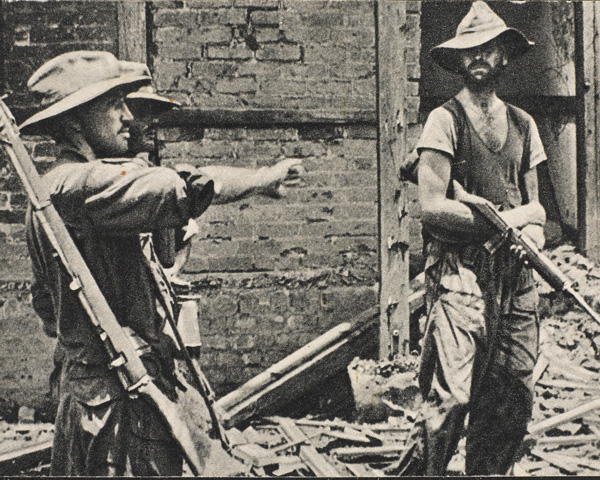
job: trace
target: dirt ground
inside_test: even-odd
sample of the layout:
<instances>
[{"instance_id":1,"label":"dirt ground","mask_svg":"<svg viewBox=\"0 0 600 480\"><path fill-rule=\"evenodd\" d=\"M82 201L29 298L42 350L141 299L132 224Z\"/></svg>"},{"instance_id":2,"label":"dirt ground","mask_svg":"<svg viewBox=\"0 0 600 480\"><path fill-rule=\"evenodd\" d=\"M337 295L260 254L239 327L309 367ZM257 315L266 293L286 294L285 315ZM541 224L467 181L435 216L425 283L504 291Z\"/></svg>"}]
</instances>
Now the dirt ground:
<instances>
[{"instance_id":1,"label":"dirt ground","mask_svg":"<svg viewBox=\"0 0 600 480\"><path fill-rule=\"evenodd\" d=\"M600 327L571 301L557 294L541 281L540 290L542 297L540 312L541 319L539 377L536 387L533 419L530 423L530 430L543 420L555 417L600 398ZM363 476L383 474L383 468L393 461L392 457L342 463L334 455L336 448L349 446L348 439L331 440L331 432L358 437L365 432L375 432L384 445L403 443L417 408L413 389L402 391L396 384L379 395L386 401L374 410L376 416L370 419L364 416L365 410L357 409L354 423L324 417L317 414L296 421L312 439L319 452L349 475ZM563 423L524 443L521 460L515 466L515 474L538 476L561 475L600 475L600 407L584 415ZM600 309L600 270L569 246L562 246L548 253L567 275L578 282L578 290L596 310ZM52 437L53 425L45 423L19 424L0 420L0 454L35 443L46 441ZM259 476L269 470L252 469L232 460L225 452L217 447L205 474L209 476ZM274 448L283 441L271 419L258 419L243 434L265 449ZM393 362L362 361L363 369L370 368L382 379L369 387L376 389L386 384L395 376L408 385L416 379L406 374L406 369L394 367ZM464 440L449 465L449 474L464 475ZM42 475L47 473L47 465L23 472L29 475ZM309 426L313 421L334 422L325 427ZM310 474L300 468L292 473ZM280 454L294 455L293 449Z\"/></svg>"}]
</instances>

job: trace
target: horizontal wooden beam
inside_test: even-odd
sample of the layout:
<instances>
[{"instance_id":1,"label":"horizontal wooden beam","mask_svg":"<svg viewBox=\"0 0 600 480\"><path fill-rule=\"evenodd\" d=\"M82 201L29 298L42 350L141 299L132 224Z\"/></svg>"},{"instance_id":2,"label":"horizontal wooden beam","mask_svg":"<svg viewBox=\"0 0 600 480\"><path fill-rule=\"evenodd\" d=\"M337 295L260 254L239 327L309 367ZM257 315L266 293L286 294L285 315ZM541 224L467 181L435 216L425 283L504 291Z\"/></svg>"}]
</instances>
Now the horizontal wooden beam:
<instances>
[{"instance_id":1,"label":"horizontal wooden beam","mask_svg":"<svg viewBox=\"0 0 600 480\"><path fill-rule=\"evenodd\" d=\"M359 124L376 126L375 110L299 110L259 109L215 109L181 108L164 113L160 118L159 126L164 127L219 127L223 128L232 127L266 128L279 126L298 125L354 125ZM19 125L39 110L39 108L12 106L11 110ZM38 133L33 125L30 133Z\"/></svg>"},{"instance_id":2,"label":"horizontal wooden beam","mask_svg":"<svg viewBox=\"0 0 600 480\"><path fill-rule=\"evenodd\" d=\"M240 126L257 127L266 127L282 125L325 124L345 125L350 124L375 124L376 120L375 110L322 110L318 111L310 110L251 109L197 109L184 108L173 110L162 115L160 119L160 126L168 127L187 126L222 127Z\"/></svg>"}]
</instances>

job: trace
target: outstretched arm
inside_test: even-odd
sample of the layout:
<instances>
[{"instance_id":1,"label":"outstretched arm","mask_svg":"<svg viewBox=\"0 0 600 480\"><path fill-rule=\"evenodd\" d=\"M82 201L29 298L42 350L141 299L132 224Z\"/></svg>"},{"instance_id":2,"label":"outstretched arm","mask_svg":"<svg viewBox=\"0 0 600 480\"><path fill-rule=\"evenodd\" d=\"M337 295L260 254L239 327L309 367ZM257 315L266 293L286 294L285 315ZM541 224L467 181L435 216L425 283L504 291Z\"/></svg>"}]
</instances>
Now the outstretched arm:
<instances>
[{"instance_id":1,"label":"outstretched arm","mask_svg":"<svg viewBox=\"0 0 600 480\"><path fill-rule=\"evenodd\" d=\"M209 166L197 168L198 172L212 179L215 183L215 195L212 203L221 204L232 202L256 194L269 196L277 198L285 195L285 185L297 181L303 172L300 159L290 158L281 161L272 166L253 169L224 166Z\"/></svg>"}]
</instances>

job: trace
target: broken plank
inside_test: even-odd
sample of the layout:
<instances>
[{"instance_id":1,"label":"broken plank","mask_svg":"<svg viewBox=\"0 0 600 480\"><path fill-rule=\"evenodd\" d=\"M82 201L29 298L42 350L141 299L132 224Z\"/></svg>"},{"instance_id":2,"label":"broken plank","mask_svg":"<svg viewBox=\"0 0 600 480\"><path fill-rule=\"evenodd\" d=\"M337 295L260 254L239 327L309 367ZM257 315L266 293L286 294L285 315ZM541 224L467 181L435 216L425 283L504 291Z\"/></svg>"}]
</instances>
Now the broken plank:
<instances>
[{"instance_id":1,"label":"broken plank","mask_svg":"<svg viewBox=\"0 0 600 480\"><path fill-rule=\"evenodd\" d=\"M221 418L226 425L233 426L253 416L275 413L285 405L294 402L312 388L345 371L348 365L356 356L367 355L377 350L378 308L374 307L360 314L353 323L348 322L341 324L271 367L234 391L215 402L223 413Z\"/></svg>"},{"instance_id":2,"label":"broken plank","mask_svg":"<svg viewBox=\"0 0 600 480\"><path fill-rule=\"evenodd\" d=\"M532 449L531 454L571 474L577 474L581 469L576 462L572 459L568 457L554 453L550 453L544 452L539 449Z\"/></svg>"},{"instance_id":3,"label":"broken plank","mask_svg":"<svg viewBox=\"0 0 600 480\"><path fill-rule=\"evenodd\" d=\"M307 439L302 439L287 443L276 447L271 449L272 453L277 453L281 451L284 451L300 444L306 444L306 443L310 444L310 440L311 440L324 434L324 432L316 432L316 433L307 437Z\"/></svg>"},{"instance_id":4,"label":"broken plank","mask_svg":"<svg viewBox=\"0 0 600 480\"><path fill-rule=\"evenodd\" d=\"M270 450L262 447L256 444L244 444L233 447L232 451L232 455L236 458L255 467L264 467L270 465L280 465L292 463L299 461L298 457L289 455L285 456L279 456L275 454Z\"/></svg>"},{"instance_id":5,"label":"broken plank","mask_svg":"<svg viewBox=\"0 0 600 480\"><path fill-rule=\"evenodd\" d=\"M344 432L338 431L325 431L321 434L328 436L352 442L365 443L371 443L371 440L367 436L358 434L352 434Z\"/></svg>"},{"instance_id":6,"label":"broken plank","mask_svg":"<svg viewBox=\"0 0 600 480\"><path fill-rule=\"evenodd\" d=\"M561 389L567 389L591 391L600 391L600 385L596 385L589 383L583 383L573 382L568 380L550 379L543 379L538 381L538 384L547 387Z\"/></svg>"},{"instance_id":7,"label":"broken plank","mask_svg":"<svg viewBox=\"0 0 600 480\"><path fill-rule=\"evenodd\" d=\"M317 477L340 477L345 475L341 473L320 455L314 446L309 445L302 445L299 450L299 455L301 459L314 473ZM304 440L309 444L309 439L291 419L285 418L277 418L277 421L283 433L292 441Z\"/></svg>"},{"instance_id":8,"label":"broken plank","mask_svg":"<svg viewBox=\"0 0 600 480\"><path fill-rule=\"evenodd\" d=\"M374 447L346 447L334 449L330 452L342 461L351 460L355 460L361 458L379 456L385 456L398 455L407 448L403 444L389 444L391 445L386 445Z\"/></svg>"},{"instance_id":9,"label":"broken plank","mask_svg":"<svg viewBox=\"0 0 600 480\"><path fill-rule=\"evenodd\" d=\"M581 405L574 409L542 421L528 428L528 436L540 435L545 432L563 424L570 422L581 417L587 413L595 410L600 409L600 398Z\"/></svg>"},{"instance_id":10,"label":"broken plank","mask_svg":"<svg viewBox=\"0 0 600 480\"><path fill-rule=\"evenodd\" d=\"M0 455L0 472L4 475L22 473L23 470L34 468L42 464L51 462L52 440L48 441L4 453Z\"/></svg>"},{"instance_id":11,"label":"broken plank","mask_svg":"<svg viewBox=\"0 0 600 480\"><path fill-rule=\"evenodd\" d=\"M535 439L536 445L573 445L589 443L593 442L600 441L600 437L596 435L565 435L567 436L542 437Z\"/></svg>"}]
</instances>

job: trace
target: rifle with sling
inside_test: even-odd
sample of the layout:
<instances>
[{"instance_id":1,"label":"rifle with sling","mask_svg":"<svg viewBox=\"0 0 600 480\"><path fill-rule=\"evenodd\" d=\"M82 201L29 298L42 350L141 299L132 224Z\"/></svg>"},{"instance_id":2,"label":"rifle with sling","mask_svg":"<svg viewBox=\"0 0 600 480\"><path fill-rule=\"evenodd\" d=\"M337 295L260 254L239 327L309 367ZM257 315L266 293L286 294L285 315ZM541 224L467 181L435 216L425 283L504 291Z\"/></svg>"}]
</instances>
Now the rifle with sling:
<instances>
[{"instance_id":1,"label":"rifle with sling","mask_svg":"<svg viewBox=\"0 0 600 480\"><path fill-rule=\"evenodd\" d=\"M158 260L151 262L151 269L155 282L159 289L159 299L165 312L165 316L172 331L175 340L180 350L194 386L205 401L212 425L212 432L220 442L222 447L228 454L232 454L232 447L216 410L216 405L215 394L201 369L197 368L194 363L177 328L177 319L179 312L179 307L176 301L176 295L166 276L161 264Z\"/></svg>"},{"instance_id":2,"label":"rifle with sling","mask_svg":"<svg viewBox=\"0 0 600 480\"><path fill-rule=\"evenodd\" d=\"M52 203L45 186L20 138L14 117L4 102L0 98L0 140L16 172L22 181L32 207L32 213L37 217L63 266L71 279L70 288L77 296L95 328L110 358L110 367L115 369L124 389L133 397L139 395L152 403L168 425L171 435L178 445L193 474L198 476L203 471L205 451L201 456L197 450L209 448L198 429L191 429L188 423L190 418L177 403L162 392L152 380L147 371L131 338L119 323L99 288L64 223Z\"/></svg>"},{"instance_id":3,"label":"rifle with sling","mask_svg":"<svg viewBox=\"0 0 600 480\"><path fill-rule=\"evenodd\" d=\"M491 254L505 242L521 249L525 256L528 265L538 272L543 279L555 290L569 296L595 321L600 325L600 316L585 300L576 290L576 283L567 277L537 246L530 238L519 230L511 226L501 217L496 209L489 201L470 202L467 197L458 200L472 208L488 221L496 232L484 246ZM455 191L463 186L455 182Z\"/></svg>"}]
</instances>

